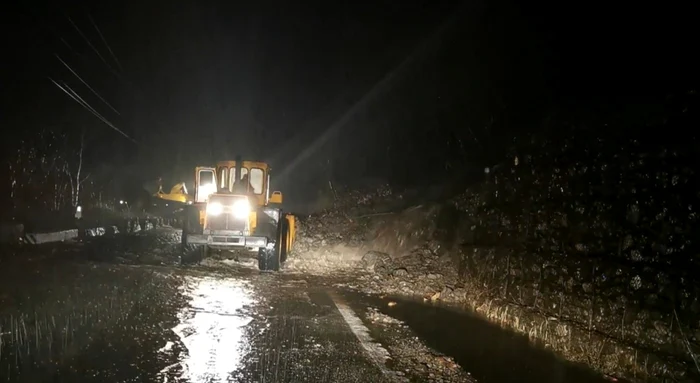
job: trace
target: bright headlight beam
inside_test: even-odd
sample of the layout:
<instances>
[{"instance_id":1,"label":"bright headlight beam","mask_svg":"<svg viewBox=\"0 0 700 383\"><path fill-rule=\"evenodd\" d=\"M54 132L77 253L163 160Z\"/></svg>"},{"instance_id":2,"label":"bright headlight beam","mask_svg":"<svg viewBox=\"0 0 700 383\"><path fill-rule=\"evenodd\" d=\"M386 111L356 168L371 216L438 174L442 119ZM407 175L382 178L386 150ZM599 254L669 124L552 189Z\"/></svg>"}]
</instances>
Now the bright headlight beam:
<instances>
[{"instance_id":1,"label":"bright headlight beam","mask_svg":"<svg viewBox=\"0 0 700 383\"><path fill-rule=\"evenodd\" d=\"M212 202L214 203L209 203L207 206L207 214L217 216L215 215L220 215L223 211L223 206L222 204L217 202Z\"/></svg>"},{"instance_id":2,"label":"bright headlight beam","mask_svg":"<svg viewBox=\"0 0 700 383\"><path fill-rule=\"evenodd\" d=\"M249 202L246 200L239 200L234 203L232 207L232 212L235 218L240 219L245 219L249 216L251 208Z\"/></svg>"},{"instance_id":3,"label":"bright headlight beam","mask_svg":"<svg viewBox=\"0 0 700 383\"><path fill-rule=\"evenodd\" d=\"M414 64L429 53L434 53L442 41L445 32L452 27L467 8L478 4L478 2L470 2L458 6L445 21L443 21L432 35L423 39L405 59L389 72L378 82L358 101L347 110L343 115L320 134L316 134L315 139L301 151L295 146L287 145L287 150L293 149L297 153L295 157L291 158L286 167L276 174L276 180L286 179L297 166L317 152L324 144L354 118L358 112L365 111L369 104L376 101L381 94L385 96L395 84L398 78L404 78L411 69L415 71L418 66Z\"/></svg>"}]
</instances>

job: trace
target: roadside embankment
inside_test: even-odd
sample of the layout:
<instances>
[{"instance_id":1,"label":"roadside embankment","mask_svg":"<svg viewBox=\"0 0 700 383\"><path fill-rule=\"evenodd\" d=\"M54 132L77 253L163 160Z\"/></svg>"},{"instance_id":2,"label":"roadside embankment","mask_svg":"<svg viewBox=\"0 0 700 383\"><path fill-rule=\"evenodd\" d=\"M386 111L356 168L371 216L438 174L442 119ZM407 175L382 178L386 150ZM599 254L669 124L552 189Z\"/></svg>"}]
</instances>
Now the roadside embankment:
<instances>
[{"instance_id":1,"label":"roadside embankment","mask_svg":"<svg viewBox=\"0 0 700 383\"><path fill-rule=\"evenodd\" d=\"M635 381L700 381L700 267L697 256L697 175L690 167L694 146L690 144L673 150L631 139L621 152L619 141L583 135L568 137L555 137L548 141L534 141L513 153L506 163L487 171L485 182L446 201L393 210L391 214L381 209L382 200L401 198L395 193L370 197L371 202L353 200L304 219L300 250L290 264L292 269L356 272L359 276L354 286L364 291L419 296L429 301L444 301L466 305L493 321L521 333L570 360L587 364L606 374Z\"/></svg>"}]
</instances>

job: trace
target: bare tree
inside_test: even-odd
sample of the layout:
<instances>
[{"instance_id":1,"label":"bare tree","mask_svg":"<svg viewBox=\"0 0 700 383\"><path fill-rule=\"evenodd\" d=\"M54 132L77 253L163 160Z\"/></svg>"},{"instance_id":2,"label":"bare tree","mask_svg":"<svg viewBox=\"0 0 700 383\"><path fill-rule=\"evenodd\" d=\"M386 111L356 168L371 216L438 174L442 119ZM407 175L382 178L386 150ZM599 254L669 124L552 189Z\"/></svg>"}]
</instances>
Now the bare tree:
<instances>
[{"instance_id":1,"label":"bare tree","mask_svg":"<svg viewBox=\"0 0 700 383\"><path fill-rule=\"evenodd\" d=\"M79 144L77 150L77 157L74 165L72 167L70 160L65 161L64 170L70 181L71 195L71 204L74 208L78 205L79 201L81 186L90 176L89 172L86 175L83 171L83 158L85 147L85 132L84 128L81 130Z\"/></svg>"},{"instance_id":2,"label":"bare tree","mask_svg":"<svg viewBox=\"0 0 700 383\"><path fill-rule=\"evenodd\" d=\"M58 210L64 206L67 183L63 170L65 162L65 157L60 144L62 135L58 135L51 129L44 129L23 139L18 140L13 155L8 161L7 165L9 173L9 199L14 209L19 208L39 208L53 210Z\"/></svg>"}]
</instances>

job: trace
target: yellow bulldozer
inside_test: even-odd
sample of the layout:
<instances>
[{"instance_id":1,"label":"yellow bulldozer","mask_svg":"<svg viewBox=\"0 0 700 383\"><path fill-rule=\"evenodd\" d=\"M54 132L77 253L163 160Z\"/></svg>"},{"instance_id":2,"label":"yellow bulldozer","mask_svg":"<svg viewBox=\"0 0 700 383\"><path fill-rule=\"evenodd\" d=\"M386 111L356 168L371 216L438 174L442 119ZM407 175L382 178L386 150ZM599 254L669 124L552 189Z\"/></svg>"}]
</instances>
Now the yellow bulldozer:
<instances>
[{"instance_id":1,"label":"yellow bulldozer","mask_svg":"<svg viewBox=\"0 0 700 383\"><path fill-rule=\"evenodd\" d=\"M295 243L296 219L294 215L281 211L282 193L278 191L270 192L270 167L265 162L243 161L238 157L233 161L220 161L213 167L196 166L195 173L194 194L189 194L183 182L174 186L169 193L162 192L162 188L153 196L165 200L185 203L184 210L182 240L183 245L196 244L203 258L212 251L229 250L244 250L249 254L256 254L260 270L271 271L278 271Z\"/></svg>"}]
</instances>

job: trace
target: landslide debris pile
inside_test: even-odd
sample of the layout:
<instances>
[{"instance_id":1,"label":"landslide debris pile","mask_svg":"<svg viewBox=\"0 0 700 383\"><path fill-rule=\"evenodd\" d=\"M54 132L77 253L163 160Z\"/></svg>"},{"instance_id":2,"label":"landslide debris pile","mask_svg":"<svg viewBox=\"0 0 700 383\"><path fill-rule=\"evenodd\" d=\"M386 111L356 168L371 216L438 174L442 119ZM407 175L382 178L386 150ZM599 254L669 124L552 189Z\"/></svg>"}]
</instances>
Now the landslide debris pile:
<instances>
[{"instance_id":1,"label":"landslide debris pile","mask_svg":"<svg viewBox=\"0 0 700 383\"><path fill-rule=\"evenodd\" d=\"M431 301L442 300L462 300L466 295L465 284L460 280L458 262L455 258L454 247L454 238L449 235L458 231L459 224L455 225L454 217L455 209L438 205L414 206L372 225L376 228L368 233L368 240L363 247L367 250L361 258L360 266L371 273L359 277L363 289L375 292L405 294Z\"/></svg>"},{"instance_id":2,"label":"landslide debris pile","mask_svg":"<svg viewBox=\"0 0 700 383\"><path fill-rule=\"evenodd\" d=\"M94 238L85 243L85 253L90 260L104 262L122 264L175 265L181 263L183 254L181 244L180 232L170 227L157 227L130 234L121 234L116 237L107 236Z\"/></svg>"},{"instance_id":3,"label":"landslide debris pile","mask_svg":"<svg viewBox=\"0 0 700 383\"><path fill-rule=\"evenodd\" d=\"M287 262L287 267L291 269L320 272L351 268L355 267L362 256L361 247L366 242L368 232L372 224L372 219L383 213L388 201L400 197L394 194L388 186L384 185L372 190L359 191L346 189L333 191L333 207L325 209L315 214L299 217L298 240L295 246L294 254Z\"/></svg>"},{"instance_id":4,"label":"landslide debris pile","mask_svg":"<svg viewBox=\"0 0 700 383\"><path fill-rule=\"evenodd\" d=\"M465 296L464 284L459 281L454 255L449 250L454 240L452 236L455 230L453 213L460 214L454 209L432 204L406 207L396 201L404 200L404 194L393 191L385 186L375 190L365 191L345 191L337 193L334 207L306 217L302 217L299 233L299 238L293 257L288 261L292 269L329 272L341 270L370 271L358 277L358 286L366 291L391 292L421 296L432 300Z\"/></svg>"}]
</instances>

